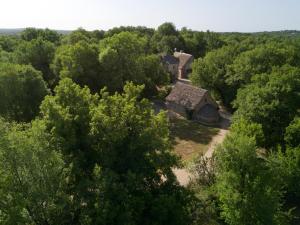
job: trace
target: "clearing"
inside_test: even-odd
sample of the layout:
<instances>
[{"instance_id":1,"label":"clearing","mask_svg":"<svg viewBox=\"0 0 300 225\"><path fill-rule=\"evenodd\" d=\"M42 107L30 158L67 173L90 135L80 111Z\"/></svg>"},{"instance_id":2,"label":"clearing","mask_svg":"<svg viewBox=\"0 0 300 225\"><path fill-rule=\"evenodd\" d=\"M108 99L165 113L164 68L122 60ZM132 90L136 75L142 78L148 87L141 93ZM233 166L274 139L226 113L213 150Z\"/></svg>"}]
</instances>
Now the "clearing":
<instances>
[{"instance_id":1,"label":"clearing","mask_svg":"<svg viewBox=\"0 0 300 225\"><path fill-rule=\"evenodd\" d=\"M198 156L201 152L205 157L209 158L212 156L213 152L217 145L222 143L225 137L229 131L230 119L231 115L228 113L221 112L220 129L206 126L204 126L196 122L178 118L173 118L171 121L172 126L171 128L171 132L173 139L174 148L176 153L180 155L185 163L192 163L194 158ZM193 174L190 173L188 169L184 168L180 169L175 167L173 170L181 186L187 186L189 182L193 179Z\"/></svg>"},{"instance_id":2,"label":"clearing","mask_svg":"<svg viewBox=\"0 0 300 225\"><path fill-rule=\"evenodd\" d=\"M173 146L176 153L181 157L183 161L188 163L200 154L200 153L205 154L209 147L210 143L214 137L219 133L219 129L217 128L205 126L198 123L194 121L187 120L183 118L177 118L170 118L171 126L171 137Z\"/></svg>"}]
</instances>

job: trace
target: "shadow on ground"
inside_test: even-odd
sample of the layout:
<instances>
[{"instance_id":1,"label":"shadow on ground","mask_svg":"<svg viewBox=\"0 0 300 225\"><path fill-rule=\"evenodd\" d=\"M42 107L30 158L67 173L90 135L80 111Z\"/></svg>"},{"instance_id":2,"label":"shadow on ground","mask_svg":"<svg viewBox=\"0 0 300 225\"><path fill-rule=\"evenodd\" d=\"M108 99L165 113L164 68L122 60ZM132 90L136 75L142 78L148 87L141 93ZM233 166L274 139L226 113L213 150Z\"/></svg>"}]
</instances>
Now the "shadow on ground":
<instances>
[{"instance_id":1,"label":"shadow on ground","mask_svg":"<svg viewBox=\"0 0 300 225\"><path fill-rule=\"evenodd\" d=\"M205 154L213 137L219 132L219 128L210 127L202 125L194 121L187 120L183 118L179 117L175 118L174 117L170 119L171 143L176 153L180 156L183 161L188 162L198 155L201 154Z\"/></svg>"},{"instance_id":2,"label":"shadow on ground","mask_svg":"<svg viewBox=\"0 0 300 225\"><path fill-rule=\"evenodd\" d=\"M172 141L174 145L176 144L175 137L179 138L181 140L192 141L196 143L205 145L209 144L213 136L214 136L218 133L219 129L212 127L205 126L197 122L179 118L172 118L171 120L170 118L171 126L170 124L171 135Z\"/></svg>"}]
</instances>

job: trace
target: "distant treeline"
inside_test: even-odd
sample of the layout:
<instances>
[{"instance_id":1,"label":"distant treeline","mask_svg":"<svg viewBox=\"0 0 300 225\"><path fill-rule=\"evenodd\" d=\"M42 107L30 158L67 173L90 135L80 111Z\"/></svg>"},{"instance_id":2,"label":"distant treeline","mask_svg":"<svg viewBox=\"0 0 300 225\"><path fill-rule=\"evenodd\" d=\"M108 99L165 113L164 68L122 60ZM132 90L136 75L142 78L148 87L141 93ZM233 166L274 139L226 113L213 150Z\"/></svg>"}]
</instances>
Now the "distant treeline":
<instances>
[{"instance_id":1,"label":"distant treeline","mask_svg":"<svg viewBox=\"0 0 300 225\"><path fill-rule=\"evenodd\" d=\"M272 35L285 36L298 36L300 35L300 31L298 30L282 30L280 31L269 31L251 32L217 32L215 33L226 34L250 34L257 35L255 34L261 35L268 34ZM0 34L9 35L19 34L27 28L0 28ZM74 30L53 30L61 34L68 34L72 32ZM132 28L134 28L133 26ZM113 29L115 29L114 27Z\"/></svg>"},{"instance_id":2,"label":"distant treeline","mask_svg":"<svg viewBox=\"0 0 300 225\"><path fill-rule=\"evenodd\" d=\"M0 28L0 35L17 35L21 34L25 29L26 31L26 28L17 28L9 29L11 28L3 29L5 28ZM70 30L54 30L58 33L61 34L67 34L73 32Z\"/></svg>"}]
</instances>

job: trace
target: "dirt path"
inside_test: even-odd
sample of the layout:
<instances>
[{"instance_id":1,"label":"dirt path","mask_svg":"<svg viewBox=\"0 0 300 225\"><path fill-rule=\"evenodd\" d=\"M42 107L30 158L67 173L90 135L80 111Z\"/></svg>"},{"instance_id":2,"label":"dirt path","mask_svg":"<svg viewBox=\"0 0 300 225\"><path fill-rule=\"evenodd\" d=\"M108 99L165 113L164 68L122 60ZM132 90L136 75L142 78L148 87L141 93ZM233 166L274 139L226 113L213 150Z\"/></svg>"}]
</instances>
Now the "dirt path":
<instances>
[{"instance_id":1,"label":"dirt path","mask_svg":"<svg viewBox=\"0 0 300 225\"><path fill-rule=\"evenodd\" d=\"M228 127L229 126L228 124L224 122L225 123L221 123L221 128L217 135L213 137L210 143L207 151L204 156L208 158L212 157L214 151L217 145L222 143L227 133L229 132ZM177 168L173 170L173 171L177 178L177 179L182 186L187 186L189 182L193 179L193 174L192 174L186 169L179 169Z\"/></svg>"},{"instance_id":2,"label":"dirt path","mask_svg":"<svg viewBox=\"0 0 300 225\"><path fill-rule=\"evenodd\" d=\"M211 142L207 151L204 156L208 158L212 157L213 152L217 145L222 143L226 135L229 131L229 130L224 129L220 129L219 133L215 136L213 138Z\"/></svg>"}]
</instances>

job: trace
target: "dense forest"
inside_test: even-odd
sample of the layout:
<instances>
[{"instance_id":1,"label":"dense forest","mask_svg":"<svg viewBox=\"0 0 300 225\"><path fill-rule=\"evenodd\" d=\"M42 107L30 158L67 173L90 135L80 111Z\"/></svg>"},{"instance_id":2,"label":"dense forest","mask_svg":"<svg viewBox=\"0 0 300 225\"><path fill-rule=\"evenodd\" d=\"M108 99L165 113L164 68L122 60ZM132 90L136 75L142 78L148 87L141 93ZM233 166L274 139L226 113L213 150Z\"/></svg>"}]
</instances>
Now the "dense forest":
<instances>
[{"instance_id":1,"label":"dense forest","mask_svg":"<svg viewBox=\"0 0 300 225\"><path fill-rule=\"evenodd\" d=\"M19 32L0 34L0 224L9 225L94 225L166 225L278 225L299 224L300 208L300 34L296 31L249 33L222 33L193 31L187 28L178 29L171 23L164 23L156 29L144 27L119 27L106 31L101 30L89 31L80 28L69 33L45 29L28 28ZM191 54L195 57L191 78L193 84L208 90L219 103L233 113L233 117L230 132L211 158L197 157L192 168L197 177L186 187L180 186L172 169L183 165L181 160L174 152L171 145L168 116L165 112L154 113L152 99L163 99L170 89L170 76L161 62L161 54L172 54L175 48Z\"/></svg>"}]
</instances>

